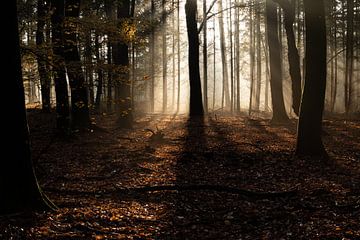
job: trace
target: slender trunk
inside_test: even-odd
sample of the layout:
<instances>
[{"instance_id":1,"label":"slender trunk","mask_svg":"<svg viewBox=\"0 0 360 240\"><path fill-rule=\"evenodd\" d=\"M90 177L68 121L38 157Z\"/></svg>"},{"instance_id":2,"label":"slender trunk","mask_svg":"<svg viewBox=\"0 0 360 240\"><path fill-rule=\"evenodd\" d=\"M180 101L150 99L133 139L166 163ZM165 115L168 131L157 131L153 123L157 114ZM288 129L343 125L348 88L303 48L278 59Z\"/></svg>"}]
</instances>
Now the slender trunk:
<instances>
[{"instance_id":1,"label":"slender trunk","mask_svg":"<svg viewBox=\"0 0 360 240\"><path fill-rule=\"evenodd\" d=\"M227 110L230 106L230 101L228 73L228 66L226 52L226 44L224 26L224 22L223 18L224 18L222 11L223 11L222 1L218 1L218 10L220 13L218 19L219 23L220 39L221 57L222 61L222 65L223 85L223 94L224 96L222 101L226 100L225 101L225 104L222 104L222 107L225 107Z\"/></svg>"},{"instance_id":2,"label":"slender trunk","mask_svg":"<svg viewBox=\"0 0 360 240\"><path fill-rule=\"evenodd\" d=\"M52 37L53 51L54 57L53 61L54 79L56 96L57 128L60 133L64 133L67 132L70 124L69 97L68 96L68 87L66 79L66 74L64 56L63 42L64 22L65 10L64 1L51 0L51 5L53 13L51 17L52 29Z\"/></svg>"},{"instance_id":3,"label":"slender trunk","mask_svg":"<svg viewBox=\"0 0 360 240\"><path fill-rule=\"evenodd\" d=\"M324 0L319 0L315 1L311 0L304 0L306 28L306 70L304 90L302 98L299 121L296 151L296 155L303 155L318 156L323 158L327 158L327 154L324 148L321 137L322 131L322 118L324 107L327 68L326 67L326 31L324 7Z\"/></svg>"},{"instance_id":4,"label":"slender trunk","mask_svg":"<svg viewBox=\"0 0 360 240\"><path fill-rule=\"evenodd\" d=\"M113 98L113 70L112 65L113 61L112 60L113 56L113 52L114 46L112 32L108 33L107 52L107 63L108 67L107 78L107 112L112 112ZM114 21L115 16L114 11L114 5L112 0L106 0L104 1L105 9L106 16L108 20L109 21Z\"/></svg>"},{"instance_id":5,"label":"slender trunk","mask_svg":"<svg viewBox=\"0 0 360 240\"><path fill-rule=\"evenodd\" d=\"M45 21L47 9L46 5L44 0L38 0L37 11L37 15L38 23L37 21L36 42L38 53L37 58L39 75L41 88L42 110L44 112L50 112L51 108L50 97L50 91L51 79L49 74L47 71L46 60L47 62L47 47L45 43L44 33L45 29Z\"/></svg>"},{"instance_id":6,"label":"slender trunk","mask_svg":"<svg viewBox=\"0 0 360 240\"><path fill-rule=\"evenodd\" d=\"M167 112L167 92L168 88L167 83L167 22L165 17L163 24L162 35L162 55L163 69L162 67L163 75L163 110L162 108L163 113ZM162 13L163 15L167 14L164 12L166 11L165 6L165 0L162 0Z\"/></svg>"},{"instance_id":7,"label":"slender trunk","mask_svg":"<svg viewBox=\"0 0 360 240\"><path fill-rule=\"evenodd\" d=\"M178 71L177 76L178 76L177 83L177 106L176 111L178 114L180 107L180 100L181 82L181 59L180 54L181 56L180 49L180 1L178 1L177 4L177 43L177 58L178 56L177 67Z\"/></svg>"},{"instance_id":8,"label":"slender trunk","mask_svg":"<svg viewBox=\"0 0 360 240\"><path fill-rule=\"evenodd\" d=\"M267 0L266 4L267 33L268 37L269 57L270 61L270 78L271 92L273 113L272 122L275 123L286 123L289 121L288 117L286 113L284 102L283 91L281 65L281 57L279 49L280 49L278 29L278 19L277 15L276 6L272 0Z\"/></svg>"},{"instance_id":9,"label":"slender trunk","mask_svg":"<svg viewBox=\"0 0 360 240\"><path fill-rule=\"evenodd\" d=\"M95 102L95 109L98 113L100 111L101 97L103 90L103 80L104 76L103 67L103 60L101 57L101 45L99 42L99 36L96 36L95 39L96 56L97 64L97 78L98 76L97 82L97 86Z\"/></svg>"},{"instance_id":10,"label":"slender trunk","mask_svg":"<svg viewBox=\"0 0 360 240\"><path fill-rule=\"evenodd\" d=\"M261 91L262 71L262 64L261 59L262 61L261 52L261 35L260 26L261 22L260 11L260 7L258 4L256 8L255 7L256 13L256 49L257 63L257 67L256 71L257 73L255 97L255 110L258 111L260 110L260 96Z\"/></svg>"},{"instance_id":11,"label":"slender trunk","mask_svg":"<svg viewBox=\"0 0 360 240\"><path fill-rule=\"evenodd\" d=\"M296 46L295 34L294 31L293 26L295 19L295 6L294 1L284 0L275 0L275 2L278 2L284 12L284 24L286 32L287 41L288 47L288 53L289 71L292 83L292 107L294 111L297 116L299 115L299 111L301 99L301 75L300 58L298 50Z\"/></svg>"},{"instance_id":12,"label":"slender trunk","mask_svg":"<svg viewBox=\"0 0 360 240\"><path fill-rule=\"evenodd\" d=\"M251 1L251 4L249 12L250 16L250 20L249 25L250 25L249 29L250 33L250 44L249 42L250 47L249 50L250 50L249 54L250 54L250 91L249 110L249 114L250 116L252 111L253 105L253 100L254 86L255 82L254 75L255 55L254 35L254 25L253 14L254 10L253 1Z\"/></svg>"},{"instance_id":13,"label":"slender trunk","mask_svg":"<svg viewBox=\"0 0 360 240\"><path fill-rule=\"evenodd\" d=\"M233 48L233 35L232 31L233 24L232 15L231 0L229 0L228 3L228 8L230 8L228 11L228 20L229 18L228 27L229 34L228 36L230 44L230 110L232 114L234 110L234 67Z\"/></svg>"},{"instance_id":14,"label":"slender trunk","mask_svg":"<svg viewBox=\"0 0 360 240\"><path fill-rule=\"evenodd\" d=\"M67 71L71 92L71 113L72 127L76 129L82 128L86 128L90 126L90 120L88 102L88 90L86 84L79 52L77 44L78 44L77 37L77 25L75 21L79 18L80 12L80 0L65 0L65 18L66 16L65 26L66 30L64 32L64 57L66 64Z\"/></svg>"},{"instance_id":15,"label":"slender trunk","mask_svg":"<svg viewBox=\"0 0 360 240\"><path fill-rule=\"evenodd\" d=\"M150 44L151 64L151 71L150 75L151 79L150 90L150 111L153 112L154 112L155 96L155 25L154 27L155 21L155 0L151 0L151 26L152 28L150 38Z\"/></svg>"},{"instance_id":16,"label":"slender trunk","mask_svg":"<svg viewBox=\"0 0 360 240\"><path fill-rule=\"evenodd\" d=\"M353 62L354 56L354 1L352 0L347 0L347 5L346 3L347 8L346 25L346 51L345 74L345 110L347 114L351 111L352 104L353 100L353 72L354 60Z\"/></svg>"},{"instance_id":17,"label":"slender trunk","mask_svg":"<svg viewBox=\"0 0 360 240\"><path fill-rule=\"evenodd\" d=\"M216 21L214 17L213 24L213 29L214 27L213 34L213 67L213 96L212 109L214 112L215 108L216 90L216 33Z\"/></svg>"},{"instance_id":18,"label":"slender trunk","mask_svg":"<svg viewBox=\"0 0 360 240\"><path fill-rule=\"evenodd\" d=\"M197 4L196 0L187 0L185 5L186 19L187 26L188 40L189 48L188 46L189 54L189 60L188 58L190 85L190 116L203 116L204 114L202 99L201 86L200 72L199 65L199 38L196 19L197 13Z\"/></svg>"},{"instance_id":19,"label":"slender trunk","mask_svg":"<svg viewBox=\"0 0 360 240\"><path fill-rule=\"evenodd\" d=\"M235 72L236 80L236 109L237 113L240 113L241 108L240 105L240 20L239 22L240 13L239 8L236 8L235 11L235 68L236 74ZM240 3L238 2L240 1L236 0L235 3L237 5Z\"/></svg>"},{"instance_id":20,"label":"slender trunk","mask_svg":"<svg viewBox=\"0 0 360 240\"><path fill-rule=\"evenodd\" d=\"M116 102L117 123L121 128L131 128L132 126L133 118L131 104L131 82L129 76L129 51L127 43L123 42L117 42L115 51L113 54L113 60L117 70L116 75L116 92L117 90ZM117 18L121 28L121 24L129 24L130 12L130 0L125 0L118 4L117 9Z\"/></svg>"},{"instance_id":21,"label":"slender trunk","mask_svg":"<svg viewBox=\"0 0 360 240\"><path fill-rule=\"evenodd\" d=\"M207 112L208 110L208 70L207 66L208 62L207 55L207 17L206 13L207 11L207 1L205 0L203 0L203 17L204 21L203 30L203 79L204 87L203 85L204 103L204 111Z\"/></svg>"}]
</instances>

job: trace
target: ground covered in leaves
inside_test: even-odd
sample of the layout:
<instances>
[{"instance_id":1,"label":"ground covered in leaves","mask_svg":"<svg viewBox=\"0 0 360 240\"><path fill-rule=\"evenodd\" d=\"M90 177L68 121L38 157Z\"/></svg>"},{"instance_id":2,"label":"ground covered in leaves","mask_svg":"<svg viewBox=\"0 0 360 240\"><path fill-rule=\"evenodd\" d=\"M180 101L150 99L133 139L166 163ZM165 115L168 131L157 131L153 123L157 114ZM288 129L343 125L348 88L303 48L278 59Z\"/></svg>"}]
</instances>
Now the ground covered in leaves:
<instances>
[{"instance_id":1,"label":"ground covered in leaves","mask_svg":"<svg viewBox=\"0 0 360 240\"><path fill-rule=\"evenodd\" d=\"M301 159L293 157L296 133L295 122L287 126L274 126L266 119L253 119L242 116L210 116L203 120L189 121L186 116L152 115L137 117L133 130L125 130L115 126L115 117L111 115L97 115L93 120L97 127L92 130L75 133L70 138L59 138L54 133L54 115L30 111L29 116L34 159L40 184L48 196L60 208L53 212L38 212L31 214L0 217L0 239L277 239L360 239L360 121L324 120L324 142L334 164L326 165L315 159Z\"/></svg>"}]
</instances>

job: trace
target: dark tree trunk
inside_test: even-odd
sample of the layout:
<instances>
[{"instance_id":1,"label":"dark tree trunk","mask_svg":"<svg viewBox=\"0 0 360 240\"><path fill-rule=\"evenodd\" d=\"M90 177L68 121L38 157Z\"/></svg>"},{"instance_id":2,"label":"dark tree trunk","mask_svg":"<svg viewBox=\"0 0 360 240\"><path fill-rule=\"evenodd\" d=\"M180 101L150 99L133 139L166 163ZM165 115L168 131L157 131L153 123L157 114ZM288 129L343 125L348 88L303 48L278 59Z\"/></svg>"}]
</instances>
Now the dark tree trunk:
<instances>
[{"instance_id":1,"label":"dark tree trunk","mask_svg":"<svg viewBox=\"0 0 360 240\"><path fill-rule=\"evenodd\" d=\"M311 0L304 0L306 28L306 51L305 55L306 63L306 69L305 82L301 105L297 141L296 154L312 156L327 157L321 138L322 128L322 118L324 107L327 68L326 63L326 31L324 7L324 0L319 0L315 1Z\"/></svg>"},{"instance_id":2,"label":"dark tree trunk","mask_svg":"<svg viewBox=\"0 0 360 240\"><path fill-rule=\"evenodd\" d=\"M163 79L163 106L162 110L164 114L165 113L167 112L167 97L168 93L167 69L167 60L168 62L167 55L167 19L165 18L163 22L162 37L162 61L163 65L162 69ZM165 7L166 1L164 0L162 0L162 14L164 15L166 14L166 10Z\"/></svg>"},{"instance_id":3,"label":"dark tree trunk","mask_svg":"<svg viewBox=\"0 0 360 240\"><path fill-rule=\"evenodd\" d=\"M2 73L9 77L9 81L4 81L5 87L13 99L7 103L7 107L16 114L10 114L5 118L3 123L5 136L3 136L4 142L4 156L0 162L0 191L1 195L0 206L0 215L3 214L15 213L23 211L29 211L37 209L46 209L47 205L39 188L34 172L30 153L29 136L25 107L24 89L23 84L18 30L16 1L10 1L11 8L7 9L6 19L2 18L2 29L7 33L6 37L2 39L4 45L12 51L4 51L2 56L7 60L2 63L1 68Z\"/></svg>"},{"instance_id":4,"label":"dark tree trunk","mask_svg":"<svg viewBox=\"0 0 360 240\"><path fill-rule=\"evenodd\" d=\"M47 59L46 48L44 36L46 12L47 8L44 0L38 0L37 11L37 20L36 43L38 50L37 58L41 89L42 109L43 112L50 112L51 108L50 97L50 89L51 79L49 74L47 71L47 67L46 63Z\"/></svg>"},{"instance_id":5,"label":"dark tree trunk","mask_svg":"<svg viewBox=\"0 0 360 240\"><path fill-rule=\"evenodd\" d=\"M268 45L269 49L270 71L270 81L272 102L273 112L272 122L276 124L279 123L287 123L289 120L285 110L283 92L282 77L282 73L280 49L278 29L278 21L276 7L275 3L271 0L266 0L266 11L267 29Z\"/></svg>"},{"instance_id":6,"label":"dark tree trunk","mask_svg":"<svg viewBox=\"0 0 360 240\"><path fill-rule=\"evenodd\" d=\"M107 62L108 66L107 79L108 77L107 86L107 112L112 112L113 98L113 70L111 66L112 66L113 46L114 46L113 41L112 33L110 32L108 33L107 52ZM108 21L114 21L114 5L112 0L106 0L104 1L104 5L106 16Z\"/></svg>"},{"instance_id":7,"label":"dark tree trunk","mask_svg":"<svg viewBox=\"0 0 360 240\"><path fill-rule=\"evenodd\" d=\"M77 43L77 24L75 21L79 18L80 10L80 0L65 0L65 12L66 20L65 24L64 41L64 54L69 82L71 90L71 113L72 127L75 129L88 128L90 125L90 120L88 102L88 90L86 84L81 62L78 48Z\"/></svg>"},{"instance_id":8,"label":"dark tree trunk","mask_svg":"<svg viewBox=\"0 0 360 240\"><path fill-rule=\"evenodd\" d=\"M289 71L292 82L292 107L294 111L297 116L299 115L300 104L301 100L301 74L300 59L298 50L296 46L296 42L295 37L293 26L295 19L295 5L293 0L281 0L275 0L275 2L278 2L284 12L285 17L284 18L284 24L286 32L288 47L288 51Z\"/></svg>"},{"instance_id":9,"label":"dark tree trunk","mask_svg":"<svg viewBox=\"0 0 360 240\"><path fill-rule=\"evenodd\" d=\"M354 92L353 91L353 78L354 56L354 1L352 0L347 0L346 3L347 8L346 25L346 50L345 73L345 111L347 114L350 112L352 105Z\"/></svg>"},{"instance_id":10,"label":"dark tree trunk","mask_svg":"<svg viewBox=\"0 0 360 240\"><path fill-rule=\"evenodd\" d=\"M102 63L103 65L103 60L101 57L101 45L99 42L99 36L96 36L95 39L96 56L97 64L98 64L96 70L97 68L97 78L98 76L97 82L97 86L95 102L95 109L98 113L100 110L101 98L103 90L103 81L104 75L103 68Z\"/></svg>"},{"instance_id":11,"label":"dark tree trunk","mask_svg":"<svg viewBox=\"0 0 360 240\"><path fill-rule=\"evenodd\" d=\"M207 14L207 1L205 0L203 0L203 19L204 23L203 28L203 81L204 85L203 89L204 97L204 109L206 113L208 110L208 71L207 64L208 66L207 46L208 48L207 39Z\"/></svg>"},{"instance_id":12,"label":"dark tree trunk","mask_svg":"<svg viewBox=\"0 0 360 240\"><path fill-rule=\"evenodd\" d=\"M188 57L190 85L190 116L203 116L204 114L202 99L201 86L200 72L199 65L199 39L196 19L197 15L197 4L196 0L187 0L185 7L187 28L188 40L188 47L189 57Z\"/></svg>"},{"instance_id":13,"label":"dark tree trunk","mask_svg":"<svg viewBox=\"0 0 360 240\"><path fill-rule=\"evenodd\" d=\"M66 79L66 72L65 67L63 43L64 21L64 16L65 12L64 1L52 0L51 3L51 7L53 12L51 17L52 31L52 39L54 59L53 60L54 79L56 95L56 101L57 123L57 128L61 133L65 133L69 129L70 119L69 104L68 87Z\"/></svg>"},{"instance_id":14,"label":"dark tree trunk","mask_svg":"<svg viewBox=\"0 0 360 240\"><path fill-rule=\"evenodd\" d=\"M116 90L118 94L116 101L117 107L116 111L118 115L117 123L119 124L119 127L126 128L131 128L133 120L131 104L131 84L129 74L129 51L126 39L122 39L122 41L117 43L115 51L113 53L113 57L114 63L117 67L116 80ZM129 20L130 16L130 0L124 0L119 2L117 13L117 17L120 24L125 24L124 20Z\"/></svg>"}]
</instances>

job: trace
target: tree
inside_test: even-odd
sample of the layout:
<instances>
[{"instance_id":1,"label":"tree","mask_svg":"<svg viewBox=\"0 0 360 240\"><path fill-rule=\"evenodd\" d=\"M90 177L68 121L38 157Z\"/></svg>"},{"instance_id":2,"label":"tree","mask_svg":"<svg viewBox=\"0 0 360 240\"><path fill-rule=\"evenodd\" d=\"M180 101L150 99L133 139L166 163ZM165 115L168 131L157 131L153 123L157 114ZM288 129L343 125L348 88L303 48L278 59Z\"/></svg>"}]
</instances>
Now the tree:
<instances>
[{"instance_id":1,"label":"tree","mask_svg":"<svg viewBox=\"0 0 360 240\"><path fill-rule=\"evenodd\" d=\"M302 155L319 156L317 157L327 158L327 154L321 138L322 128L322 118L324 107L327 68L326 63L326 31L324 7L324 0L319 0L315 1L311 0L304 0L306 32L306 51L305 55L306 65L306 69L304 89L302 97L298 127L296 154L301 156Z\"/></svg>"},{"instance_id":2,"label":"tree","mask_svg":"<svg viewBox=\"0 0 360 240\"><path fill-rule=\"evenodd\" d=\"M80 13L80 0L65 0L65 15L66 19L65 23L64 40L64 56L71 92L71 117L72 127L76 129L87 128L90 126L90 120L88 102L88 94L84 74L82 69L82 65L78 48L77 33L77 26L76 21L79 17Z\"/></svg>"},{"instance_id":3,"label":"tree","mask_svg":"<svg viewBox=\"0 0 360 240\"><path fill-rule=\"evenodd\" d=\"M51 0L52 16L51 15L52 33L52 39L54 59L53 58L54 68L53 66L54 74L54 78L56 97L57 126L60 133L64 133L68 130L70 123L69 101L68 92L68 87L66 79L66 72L65 67L63 43L64 26L64 20L65 12L64 1Z\"/></svg>"},{"instance_id":4,"label":"tree","mask_svg":"<svg viewBox=\"0 0 360 240\"><path fill-rule=\"evenodd\" d=\"M5 118L4 126L12 131L4 131L5 135L4 140L6 145L4 153L6 157L1 159L0 189L1 197L0 214L6 214L18 212L26 210L43 209L49 206L45 200L43 195L38 185L34 172L30 154L29 135L25 107L24 89L22 79L22 75L18 28L17 17L17 12L16 1L11 1L11 7L8 11L6 22L2 19L3 30L8 34L3 40L4 44L12 50L10 51L4 51L3 55L7 60L1 65L3 73L10 78L9 81L5 81L7 89L13 98L7 104L11 110L15 111L15 114L11 114Z\"/></svg>"},{"instance_id":5,"label":"tree","mask_svg":"<svg viewBox=\"0 0 360 240\"><path fill-rule=\"evenodd\" d=\"M37 58L38 64L38 69L40 80L41 87L42 107L43 112L50 112L51 107L50 100L50 87L51 79L49 74L47 71L47 66L46 64L47 58L44 35L45 27L45 22L47 6L44 0L38 0L37 7L37 22L36 39L36 43L38 50Z\"/></svg>"},{"instance_id":6,"label":"tree","mask_svg":"<svg viewBox=\"0 0 360 240\"><path fill-rule=\"evenodd\" d=\"M122 39L117 42L115 50L113 54L113 61L117 68L115 83L116 89L116 101L117 107L116 111L118 116L117 122L120 127L125 128L131 128L133 120L132 112L131 95L131 85L129 75L129 54L128 43L131 38L129 29L131 28L130 17L130 0L123 0L119 2L117 8L117 17L119 22L121 33Z\"/></svg>"},{"instance_id":7,"label":"tree","mask_svg":"<svg viewBox=\"0 0 360 240\"><path fill-rule=\"evenodd\" d=\"M280 5L284 12L284 24L286 32L287 41L288 47L288 53L289 71L292 82L292 107L296 115L299 115L299 111L301 98L301 76L300 59L298 50L296 46L295 36L293 26L295 19L295 4L294 0L273 0Z\"/></svg>"},{"instance_id":8,"label":"tree","mask_svg":"<svg viewBox=\"0 0 360 240\"><path fill-rule=\"evenodd\" d=\"M188 57L190 88L190 116L203 116L204 114L202 99L201 86L200 74L199 63L199 39L196 19L197 15L197 0L187 0L185 5L186 19L188 39L188 51L189 55Z\"/></svg>"},{"instance_id":9,"label":"tree","mask_svg":"<svg viewBox=\"0 0 360 240\"><path fill-rule=\"evenodd\" d=\"M266 10L267 30L268 46L269 50L270 70L270 81L272 102L273 112L272 123L287 123L289 119L286 113L284 103L283 92L281 66L281 60L279 40L278 27L278 21L276 7L275 3L271 0L266 0Z\"/></svg>"}]
</instances>

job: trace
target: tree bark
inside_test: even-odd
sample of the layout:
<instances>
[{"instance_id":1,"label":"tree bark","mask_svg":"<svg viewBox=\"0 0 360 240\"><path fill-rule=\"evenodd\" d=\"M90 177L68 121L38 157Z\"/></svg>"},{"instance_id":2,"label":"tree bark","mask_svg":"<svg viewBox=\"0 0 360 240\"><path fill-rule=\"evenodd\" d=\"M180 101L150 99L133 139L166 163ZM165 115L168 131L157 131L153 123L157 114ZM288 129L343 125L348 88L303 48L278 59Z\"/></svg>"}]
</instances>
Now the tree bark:
<instances>
[{"instance_id":1,"label":"tree bark","mask_svg":"<svg viewBox=\"0 0 360 240\"><path fill-rule=\"evenodd\" d=\"M270 71L270 80L272 103L273 113L272 122L276 124L288 123L289 119L286 113L284 102L283 92L282 77L282 73L280 49L278 29L278 19L277 14L276 7L275 3L271 0L266 0L266 11L267 29L268 45L269 49Z\"/></svg>"},{"instance_id":2,"label":"tree bark","mask_svg":"<svg viewBox=\"0 0 360 240\"><path fill-rule=\"evenodd\" d=\"M12 51L3 51L3 57L8 61L4 61L1 66L2 73L11 77L11 81L4 81L5 87L10 95L15 97L7 103L8 110L16 113L8 115L3 123L6 129L3 129L4 137L4 157L0 162L0 191L1 195L0 204L0 214L8 214L41 209L48 209L48 206L40 189L34 171L30 151L30 141L25 106L24 89L23 84L21 62L17 14L16 1L11 1L10 7L7 11L6 17L2 17L2 28L8 35L2 39L4 44Z\"/></svg>"},{"instance_id":3,"label":"tree bark","mask_svg":"<svg viewBox=\"0 0 360 240\"><path fill-rule=\"evenodd\" d=\"M197 13L197 4L196 0L187 0L185 6L186 17L188 40L188 52L189 54L188 58L190 87L190 116L203 116L204 114L202 99L201 86L200 74L199 63L199 38L196 19Z\"/></svg>"},{"instance_id":4,"label":"tree bark","mask_svg":"<svg viewBox=\"0 0 360 240\"><path fill-rule=\"evenodd\" d=\"M54 81L55 85L56 98L57 128L60 133L64 133L67 132L70 126L69 96L68 95L68 85L66 79L66 75L63 44L64 46L64 22L65 10L64 1L52 0L51 3L51 7L53 12L51 18L52 30L53 58Z\"/></svg>"},{"instance_id":5,"label":"tree bark","mask_svg":"<svg viewBox=\"0 0 360 240\"><path fill-rule=\"evenodd\" d=\"M121 41L117 42L113 57L114 63L117 67L116 80L116 91L118 92L116 101L117 105L116 111L118 116L117 122L120 128L132 128L133 118L131 104L131 83L129 75L129 50L127 42L127 39L121 39ZM117 15L118 20L121 28L125 26L121 24L129 24L125 22L128 21L130 17L130 0L123 0L118 4Z\"/></svg>"},{"instance_id":6,"label":"tree bark","mask_svg":"<svg viewBox=\"0 0 360 240\"><path fill-rule=\"evenodd\" d=\"M301 75L300 58L298 50L296 46L295 34L294 31L293 26L295 19L295 5L293 0L277 0L273 0L280 5L284 12L284 24L286 32L287 41L288 47L288 53L289 71L292 82L292 106L293 110L298 117L299 111L301 99Z\"/></svg>"},{"instance_id":7,"label":"tree bark","mask_svg":"<svg viewBox=\"0 0 360 240\"><path fill-rule=\"evenodd\" d=\"M80 0L65 0L65 15L66 19L65 23L64 40L64 55L71 92L71 118L72 128L77 129L82 129L90 127L90 121L88 101L88 90L86 84L79 52L77 44L78 44L77 35L77 25L76 21L79 19L80 11Z\"/></svg>"},{"instance_id":8,"label":"tree bark","mask_svg":"<svg viewBox=\"0 0 360 240\"><path fill-rule=\"evenodd\" d=\"M47 49L44 38L45 24L46 13L47 7L44 0L38 0L37 11L37 21L36 39L36 43L38 50L37 60L38 64L38 69L40 81L41 89L42 111L49 113L51 109L50 96L50 89L51 79L49 74L47 71L47 67L46 63L47 59Z\"/></svg>"},{"instance_id":9,"label":"tree bark","mask_svg":"<svg viewBox=\"0 0 360 240\"><path fill-rule=\"evenodd\" d=\"M316 156L323 158L327 158L327 154L323 145L321 137L322 131L322 118L324 107L327 68L326 63L326 31L324 7L324 0L319 0L315 1L311 0L304 0L306 28L306 51L305 55L306 63L306 69L305 82L301 105L298 129L296 152L297 155Z\"/></svg>"}]
</instances>

